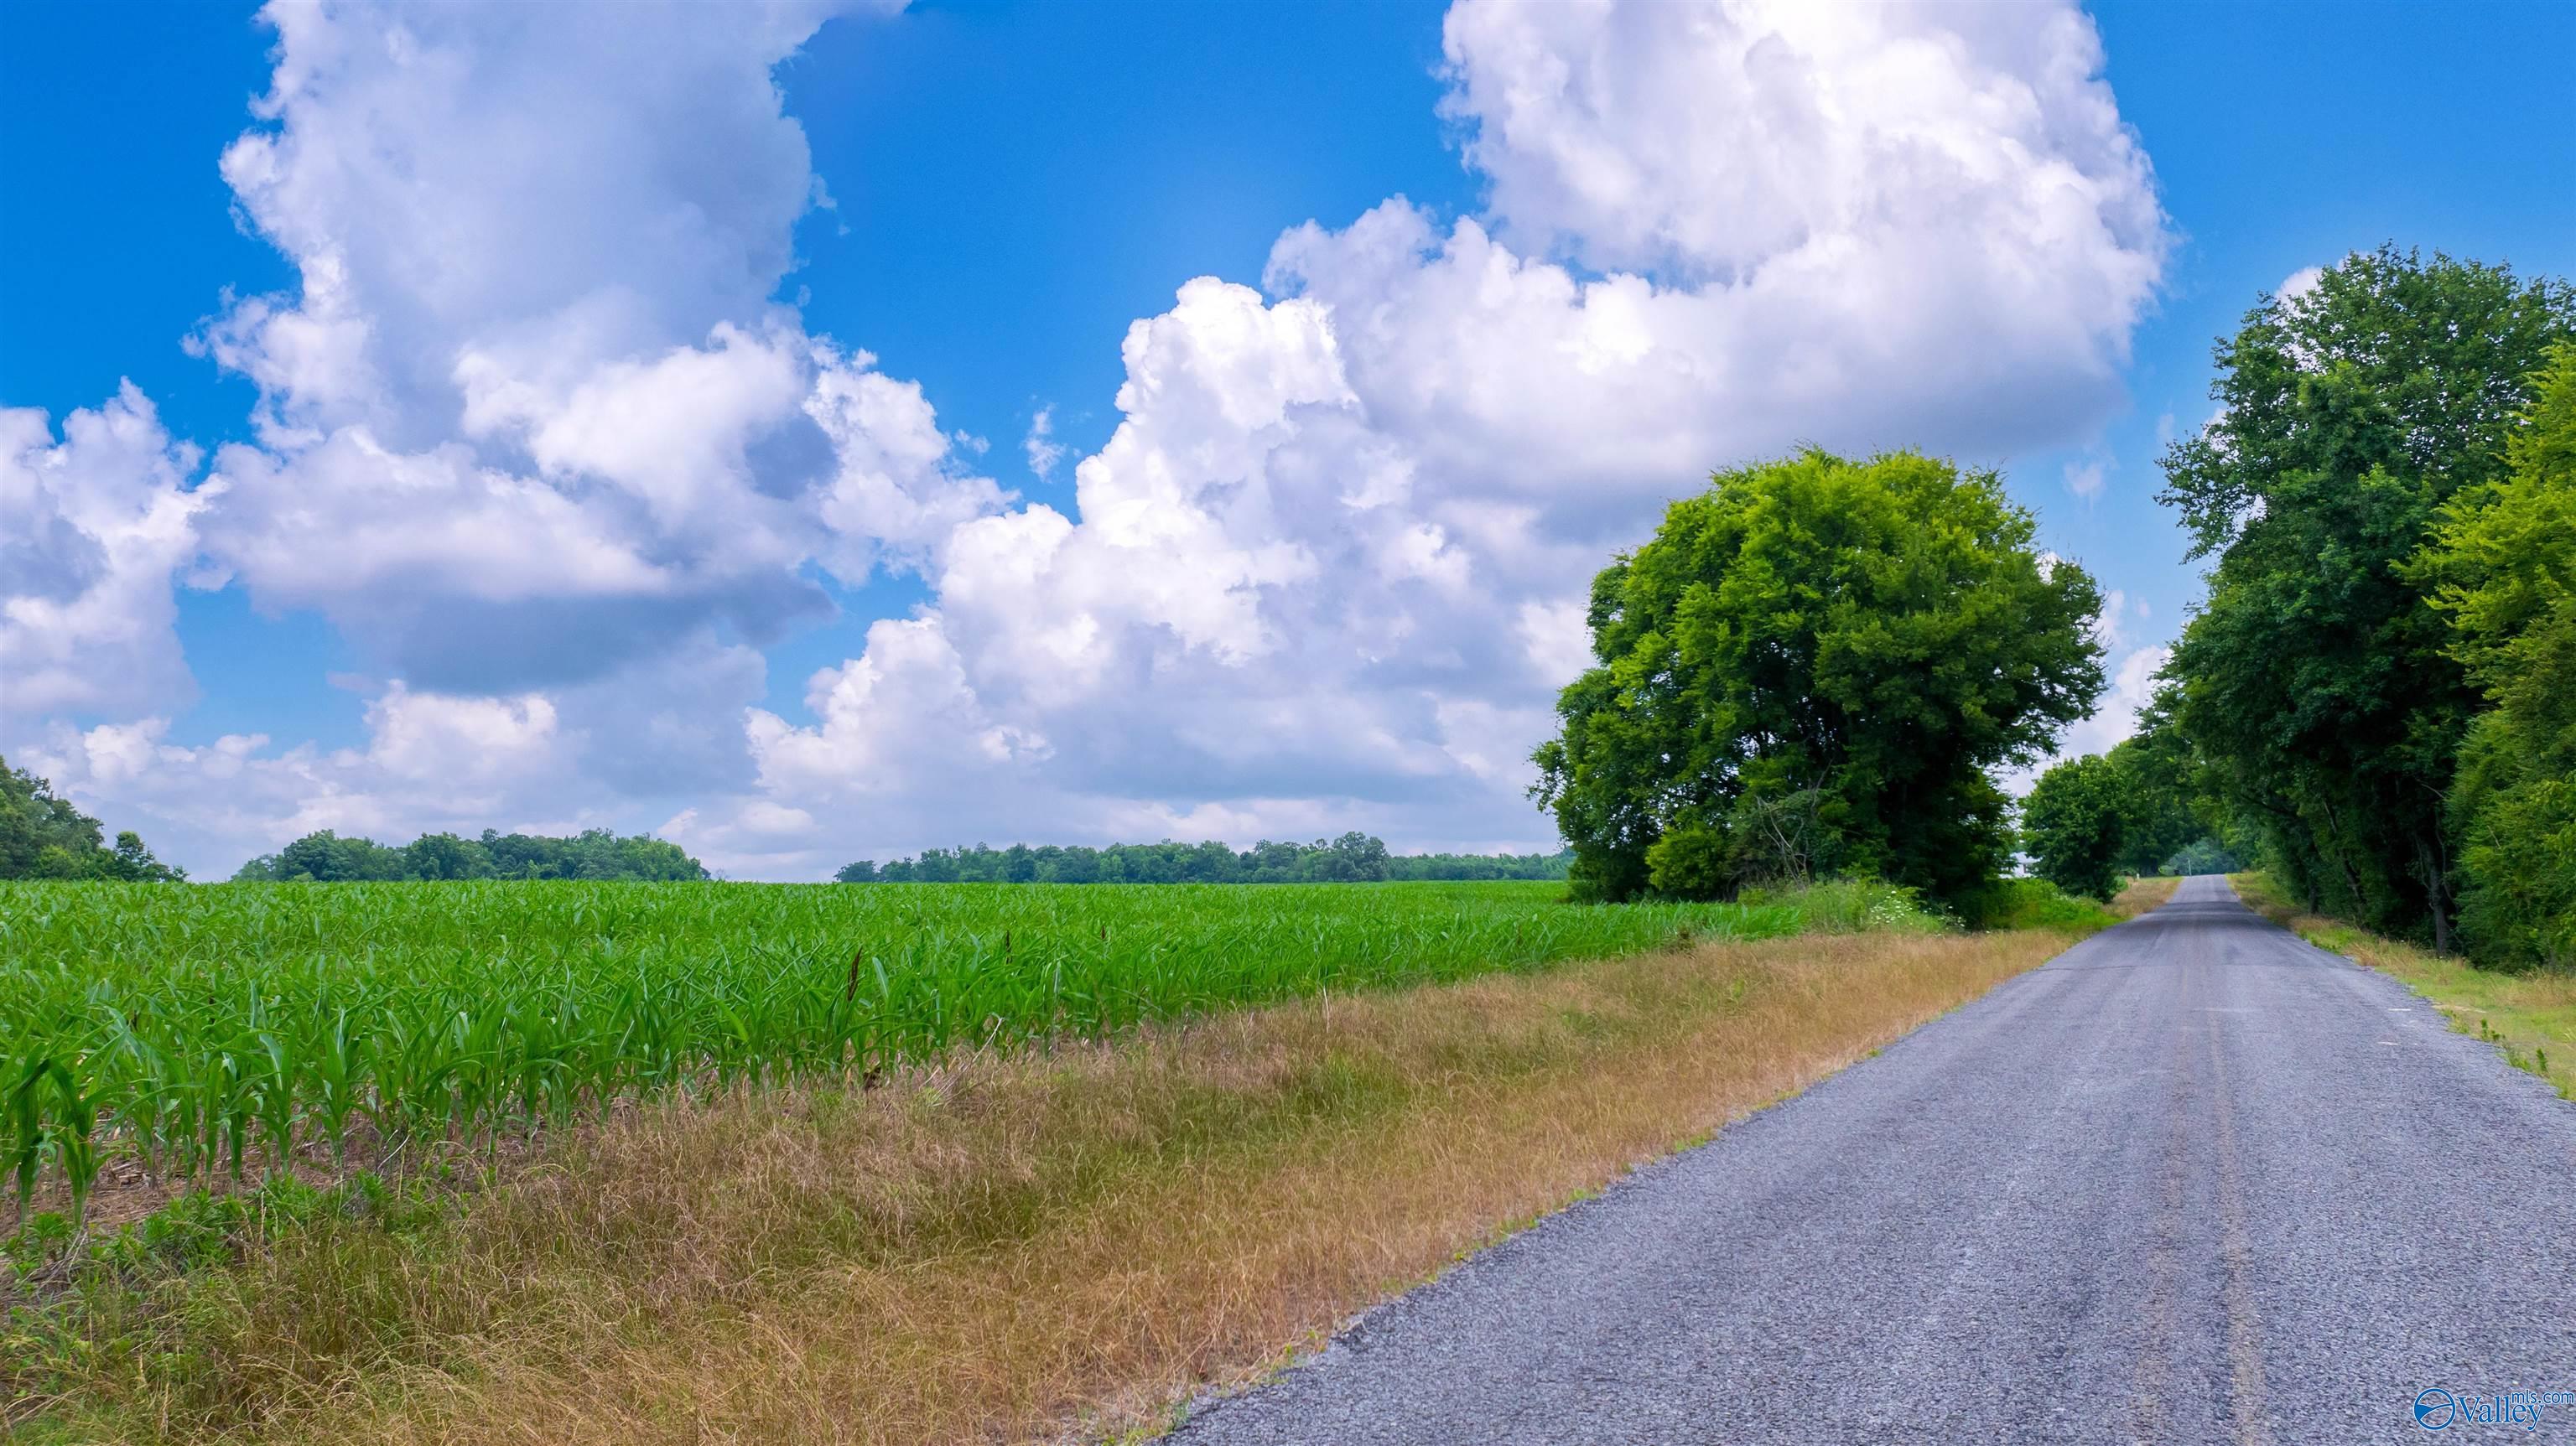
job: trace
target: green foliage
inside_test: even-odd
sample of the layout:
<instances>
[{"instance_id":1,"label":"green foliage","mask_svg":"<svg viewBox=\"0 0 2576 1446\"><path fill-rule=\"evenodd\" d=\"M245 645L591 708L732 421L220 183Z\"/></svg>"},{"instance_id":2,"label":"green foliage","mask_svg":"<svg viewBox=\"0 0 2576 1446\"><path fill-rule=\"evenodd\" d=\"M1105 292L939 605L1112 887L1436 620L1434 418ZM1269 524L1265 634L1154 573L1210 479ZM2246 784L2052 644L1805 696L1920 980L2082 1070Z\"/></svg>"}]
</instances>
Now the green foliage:
<instances>
[{"instance_id":1,"label":"green foliage","mask_svg":"<svg viewBox=\"0 0 2576 1446\"><path fill-rule=\"evenodd\" d=\"M2454 625L2450 650L2493 707L2470 726L2448 804L2462 843L2461 922L2471 950L2480 960L2508 967L2576 964L2576 344L2562 344L2537 384L2524 424L2508 441L2506 476L2459 493L2444 510L2440 529L2409 571Z\"/></svg>"},{"instance_id":2,"label":"green foliage","mask_svg":"<svg viewBox=\"0 0 2576 1446\"><path fill-rule=\"evenodd\" d=\"M2215 837L2203 837L2180 849L2162 862L2159 872L2174 875L2231 874L2241 872L2248 867L2248 860L2226 843Z\"/></svg>"},{"instance_id":3,"label":"green foliage","mask_svg":"<svg viewBox=\"0 0 2576 1446\"><path fill-rule=\"evenodd\" d=\"M160 863L134 831L120 831L112 848L104 844L99 821L79 812L70 802L54 794L49 781L13 767L0 757L0 879L106 880L130 882L164 882L184 880L184 871Z\"/></svg>"},{"instance_id":4,"label":"green foliage","mask_svg":"<svg viewBox=\"0 0 2576 1446\"><path fill-rule=\"evenodd\" d=\"M1560 881L1567 879L1573 854L1562 849L1552 854L1490 855L1439 853L1389 856L1389 878L1401 881L1446 881L1503 880Z\"/></svg>"},{"instance_id":5,"label":"green foliage","mask_svg":"<svg viewBox=\"0 0 2576 1446\"><path fill-rule=\"evenodd\" d=\"M2206 842L2210 856L2227 851L2219 838L2233 830L2233 816L2224 799L2214 793L2209 765L2173 718L2174 692L2169 684L2140 712L2140 732L2111 749L2107 757L2123 774L2130 801L2116 868L2132 876L2172 871L2163 866L2176 855Z\"/></svg>"},{"instance_id":6,"label":"green foliage","mask_svg":"<svg viewBox=\"0 0 2576 1446\"><path fill-rule=\"evenodd\" d=\"M1649 883L1656 894L1679 898L1719 898L1733 892L1738 881L1737 860L1727 833L1697 824L1683 824L1669 830L1646 850Z\"/></svg>"},{"instance_id":7,"label":"green foliage","mask_svg":"<svg viewBox=\"0 0 2576 1446\"><path fill-rule=\"evenodd\" d=\"M957 888L469 881L456 883L253 884L173 890L131 886L0 884L0 1163L20 1184L58 1177L79 1199L111 1158L181 1179L341 1143L359 1128L380 1139L468 1139L574 1117L644 1093L875 1068L960 1047L1010 1047L1319 991L1399 986L1651 949L1690 939L1778 937L1808 925L1797 902L1564 908L1552 883L1390 884L1381 886Z\"/></svg>"},{"instance_id":8,"label":"green foliage","mask_svg":"<svg viewBox=\"0 0 2576 1446\"><path fill-rule=\"evenodd\" d=\"M1565 689L1557 705L1564 731L1534 754L1541 778L1533 790L1575 852L1571 878L1579 895L1618 900L1660 889L1716 898L1765 880L1847 873L1881 876L1937 899L1954 898L1993 878L2010 852L2006 804L1986 770L2034 756L2061 726L2085 715L2101 687L2100 650L2089 634L2100 593L2082 568L2040 559L2029 514L2007 501L1997 477L1906 452L1855 463L1815 451L1714 477L1711 491L1673 504L1655 538L1595 578L1589 619L1597 665Z\"/></svg>"},{"instance_id":9,"label":"green foliage","mask_svg":"<svg viewBox=\"0 0 2576 1446\"><path fill-rule=\"evenodd\" d=\"M2109 757L2091 755L2058 763L2040 776L2023 806L2024 844L2036 874L2064 891L2109 902L2122 886L2121 863L2132 823L2144 810L2134 776Z\"/></svg>"},{"instance_id":10,"label":"green foliage","mask_svg":"<svg viewBox=\"0 0 2576 1446\"><path fill-rule=\"evenodd\" d=\"M1563 878L1563 866L1548 870L1548 856L1391 856L1381 840L1353 830L1334 840L1305 844L1263 841L1240 853L1215 840L1189 845L1168 841L1152 845L1068 846L938 849L883 864L862 860L843 867L835 876L841 883L1050 883L1081 884L1298 883Z\"/></svg>"},{"instance_id":11,"label":"green foliage","mask_svg":"<svg viewBox=\"0 0 2576 1446\"><path fill-rule=\"evenodd\" d=\"M596 828L569 839L485 830L477 840L446 833L424 835L405 847L391 847L325 830L299 837L279 852L247 861L234 876L234 882L376 882L493 879L676 882L708 879L706 868L677 845L645 835L621 837Z\"/></svg>"},{"instance_id":12,"label":"green foliage","mask_svg":"<svg viewBox=\"0 0 2576 1446\"><path fill-rule=\"evenodd\" d=\"M415 1199L404 1199L395 1185L373 1171L358 1170L325 1188L285 1175L274 1176L249 1189L218 1192L203 1188L182 1191L161 1207L109 1230L82 1236L68 1216L53 1211L31 1213L17 1230L0 1239L0 1261L20 1277L44 1272L79 1279L101 1269L122 1276L198 1270L232 1261L244 1245L333 1218L368 1218L398 1226L434 1210L425 1179L410 1182Z\"/></svg>"},{"instance_id":13,"label":"green foliage","mask_svg":"<svg viewBox=\"0 0 2576 1446\"><path fill-rule=\"evenodd\" d=\"M2529 376L2576 325L2576 298L2562 282L2518 280L2510 270L2386 249L2349 257L2298 298L2266 297L2217 349L2219 418L2166 452L2164 501L2180 509L2200 555L2217 554L2208 601L2186 630L2168 672L2179 684L2178 715L2233 813L2261 822L2269 863L2309 904L2385 933L2430 937L2437 950L2450 947L2455 835L2444 813L2463 739L2485 702L2454 649L2451 627L2407 562L2459 496L2482 493L2503 475L2505 443L2532 394Z\"/></svg>"},{"instance_id":14,"label":"green foliage","mask_svg":"<svg viewBox=\"0 0 2576 1446\"><path fill-rule=\"evenodd\" d=\"M2217 836L2228 829L2226 806L2204 792L2208 769L2171 717L2169 693L2142 710L2140 732L2104 754L2060 762L2041 775L2023 806L2023 848L2038 875L2073 893L2111 900L2125 875L2226 872L2240 866L2235 853Z\"/></svg>"},{"instance_id":15,"label":"green foliage","mask_svg":"<svg viewBox=\"0 0 2576 1446\"><path fill-rule=\"evenodd\" d=\"M1914 891L1871 880L1840 879L1777 887L1752 886L1742 891L1738 901L1748 905L1794 908L1802 921L1801 933L1852 933L1876 931L1922 934L1944 933L1957 927L1949 918L1924 906Z\"/></svg>"},{"instance_id":16,"label":"green foliage","mask_svg":"<svg viewBox=\"0 0 2576 1446\"><path fill-rule=\"evenodd\" d=\"M1961 922L1972 929L2051 929L2085 934L2120 922L2095 901L2071 896L2043 878L2004 878L1963 893L1953 906Z\"/></svg>"}]
</instances>

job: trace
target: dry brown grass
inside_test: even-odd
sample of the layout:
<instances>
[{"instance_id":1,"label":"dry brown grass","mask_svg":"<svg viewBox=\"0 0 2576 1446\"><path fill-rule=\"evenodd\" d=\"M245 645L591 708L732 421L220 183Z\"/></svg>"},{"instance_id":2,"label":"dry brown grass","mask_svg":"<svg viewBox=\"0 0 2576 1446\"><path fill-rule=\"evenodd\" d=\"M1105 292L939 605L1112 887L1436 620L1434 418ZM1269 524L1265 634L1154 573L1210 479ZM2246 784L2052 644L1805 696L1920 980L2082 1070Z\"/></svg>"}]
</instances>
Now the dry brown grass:
<instances>
[{"instance_id":1,"label":"dry brown grass","mask_svg":"<svg viewBox=\"0 0 2576 1446\"><path fill-rule=\"evenodd\" d=\"M2133 877L2109 905L2111 912L2123 919L2132 918L2160 907L2171 900L2181 881L2178 877L2142 877Z\"/></svg>"},{"instance_id":2,"label":"dry brown grass","mask_svg":"<svg viewBox=\"0 0 2576 1446\"><path fill-rule=\"evenodd\" d=\"M2230 876L2241 898L2258 912L2318 946L2395 977L2434 1004L2456 1029L2493 1040L2512 1064L2548 1079L2563 1096L2576 1101L2576 972L2543 970L2516 974L2476 968L2458 956L2440 956L2411 944L2382 937L2331 918L2309 914L2290 901L2261 873Z\"/></svg>"},{"instance_id":3,"label":"dry brown grass","mask_svg":"<svg viewBox=\"0 0 2576 1446\"><path fill-rule=\"evenodd\" d=\"M1039 1440L1150 1428L1201 1383L1238 1384L1324 1336L1347 1315L1617 1175L1805 1085L2064 948L2064 935L1810 936L1246 1012L1047 1059L969 1059L867 1089L807 1088L639 1111L471 1202L448 1226L407 1239L364 1224L305 1229L192 1291L178 1347L200 1353L183 1385L98 1381L83 1391L107 1435L237 1433L262 1440L353 1442L899 1442Z\"/></svg>"}]
</instances>

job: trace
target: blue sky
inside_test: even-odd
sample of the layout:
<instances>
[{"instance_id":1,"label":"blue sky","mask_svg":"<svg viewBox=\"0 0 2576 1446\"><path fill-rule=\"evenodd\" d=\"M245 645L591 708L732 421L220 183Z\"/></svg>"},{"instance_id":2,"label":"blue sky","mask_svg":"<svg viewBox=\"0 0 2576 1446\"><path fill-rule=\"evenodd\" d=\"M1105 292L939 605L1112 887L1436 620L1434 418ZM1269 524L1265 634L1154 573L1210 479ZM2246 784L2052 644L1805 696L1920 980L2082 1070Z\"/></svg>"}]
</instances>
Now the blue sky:
<instances>
[{"instance_id":1,"label":"blue sky","mask_svg":"<svg viewBox=\"0 0 2576 1446\"><path fill-rule=\"evenodd\" d=\"M1513 767L1543 726L1546 673L1488 685L1513 636L1546 655L1549 605L1709 467L1792 440L1933 447L2004 469L2046 540L2121 593L2114 666L2170 638L2198 586L2154 493L2159 438L2207 417L2208 347L2265 288L2380 240L2576 273L2576 129L2562 125L2576 8L2110 4L2093 7L2107 85L2153 190L2080 115L2047 135L2104 187L2102 254L1955 262L1938 232L1918 273L1855 272L1854 288L2068 306L2068 321L1934 307L1920 356L1831 355L1855 393L1776 403L1786 434L1712 416L1607 452L1595 437L1484 491L1460 409L1396 376L1429 340L1389 334L1375 360L1351 329L1383 287L1429 336L1444 328L1422 274L1386 283L1350 227L1399 196L1435 242L1462 219L1577 286L1627 273L1684 293L1771 243L1740 215L1836 216L1791 174L1735 179L1743 132L1667 135L1657 115L1509 115L1474 84L1551 47L1584 47L1620 94L1725 95L1734 72L1617 75L1619 64L1688 65L1507 6L1476 8L1464 60L1444 62L1443 5L940 5L828 19L777 60L670 61L690 83L628 94L608 61L556 76L591 104L559 114L506 78L512 52L603 46L580 26L490 24L452 7L422 37L452 49L487 150L578 158L590 214L684 203L722 238L775 236L793 262L706 280L692 246L599 264L649 300L598 350L540 358L591 274L571 240L558 278L510 279L554 232L434 153L454 121L401 129L412 82L332 65L346 39L318 21L298 39L324 76L285 116L254 123L280 38L248 8L18 3L0 21L0 131L13 214L0 233L0 405L41 410L67 486L126 486L136 455L74 456L60 428L132 382L173 444L153 485L177 498L227 477L143 563L169 586L91 581L101 637L43 685L17 642L0 744L53 766L85 803L214 873L311 825L393 834L480 822L666 828L742 876L816 877L847 856L959 841L1376 830L1401 847L1545 845ZM841 476L885 446L911 459L876 501L810 509L798 541L726 542L742 506L672 494L596 432L573 436L577 388L480 422L439 388L457 355L490 352L521 387L690 348L753 378L748 348L708 340L713 322L757 331L781 358L827 338L846 374L917 389L918 412L831 436ZM1373 439L1330 439L1303 416L1339 383L1272 373L1290 420L1257 426L1271 469L1258 519L1227 472L1151 556L1010 570L1035 532L971 521L1060 515L1091 542L1074 464L1102 456L1100 505L1174 506L1149 478L1214 457L1198 418L1119 407L1131 325L1170 318L1147 364L1231 419L1241 346L1300 366L1286 308L1254 314L1174 301L1203 275L1276 307L1294 293L1325 299ZM367 538L365 521L405 499L524 541L532 516L363 478L319 440L359 428L400 456L455 456L611 510L527 548L532 576ZM321 383L284 332L222 339L243 298L294 298L345 241L375 381ZM1312 535L1262 519L1298 510L1282 469L1377 466L1413 475L1415 520ZM490 199L497 219L455 244L502 239L452 311L414 298L446 284L370 218L400 212L416 231ZM1667 190L1707 183L1734 212L1587 195L1560 141L1579 132ZM2001 75L2024 76L2049 6L1934 12ZM747 499L786 495L769 458L826 445L766 413L705 444L743 469ZM246 194L218 161L253 126L286 140L281 180ZM553 588L544 561L597 546L602 579L646 566L656 581ZM411 194L317 146L428 159ZM1807 339L1769 321L1733 323L1709 347L1771 346L1795 360ZM1275 243L1311 220L1324 258L1264 285ZM1334 608L1344 562L1383 583L1404 559L1362 623ZM1951 393L1918 378L1963 356L1998 359ZM615 155L642 116L671 127L630 170ZM1567 415L1554 426L1653 432L1656 418ZM1026 445L1042 412L1063 457L1041 477ZM2126 727L2119 696L2074 742L2098 747ZM742 116L761 74L775 77L781 114ZM2113 213L2145 197L2163 210L2155 236ZM1486 537L1477 521L1525 505L1538 521ZM1819 189L1910 185L1864 168ZM2067 280L2016 293L2012 278L2063 264ZM2102 256L2149 274L2101 284ZM695 407L707 378L652 405ZM800 163L831 204L802 206Z\"/></svg>"}]
</instances>

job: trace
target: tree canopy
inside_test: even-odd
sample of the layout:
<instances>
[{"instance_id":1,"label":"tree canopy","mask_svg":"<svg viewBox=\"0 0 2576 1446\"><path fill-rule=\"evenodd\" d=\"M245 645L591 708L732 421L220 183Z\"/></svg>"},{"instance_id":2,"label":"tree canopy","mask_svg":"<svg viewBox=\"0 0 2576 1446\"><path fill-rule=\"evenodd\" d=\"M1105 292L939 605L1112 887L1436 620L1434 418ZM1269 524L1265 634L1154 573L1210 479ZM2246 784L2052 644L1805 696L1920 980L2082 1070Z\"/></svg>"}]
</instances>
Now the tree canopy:
<instances>
[{"instance_id":1,"label":"tree canopy","mask_svg":"<svg viewBox=\"0 0 2576 1446\"><path fill-rule=\"evenodd\" d=\"M477 839L449 833L425 834L408 845L393 847L324 829L298 838L277 853L250 859L234 876L235 881L320 882L491 879L561 879L647 881L695 881L710 878L706 868L677 845L645 835L621 837L597 828L572 837L549 837L485 829Z\"/></svg>"},{"instance_id":2,"label":"tree canopy","mask_svg":"<svg viewBox=\"0 0 2576 1446\"><path fill-rule=\"evenodd\" d=\"M2565 284L2517 279L2509 269L2386 248L2348 258L2297 297L2266 296L2216 349L2218 417L2165 453L2163 501L2180 509L2198 556L2216 555L2207 602L2187 627L2170 664L2181 725L2216 768L2218 785L2238 811L2262 826L2271 863L2308 902L2384 932L2427 935L2438 950L2451 948L2456 837L2445 808L2469 721L2487 706L2425 581L2407 563L2464 495L2487 498L2506 473L2507 440L2533 401L2533 376L2576 318Z\"/></svg>"},{"instance_id":3,"label":"tree canopy","mask_svg":"<svg viewBox=\"0 0 2576 1446\"><path fill-rule=\"evenodd\" d=\"M112 846L104 842L102 824L53 792L49 781L13 767L0 757L0 879L102 880L156 882L184 880L184 871L159 862L135 831L119 831Z\"/></svg>"},{"instance_id":4,"label":"tree canopy","mask_svg":"<svg viewBox=\"0 0 2576 1446\"><path fill-rule=\"evenodd\" d=\"M2023 804L2025 846L2033 861L2035 873L2068 892L2109 901L2120 887L2128 826L2137 806L2131 780L2115 761L2094 754L2062 762L2041 775Z\"/></svg>"},{"instance_id":5,"label":"tree canopy","mask_svg":"<svg viewBox=\"0 0 2576 1446\"><path fill-rule=\"evenodd\" d=\"M2461 926L2471 951L2492 963L2576 964L2576 343L2561 343L2533 387L2533 401L2505 447L2506 474L2453 496L2428 546L2404 570L2453 624L2449 651L2491 707L2469 724L2449 800L2449 822L2461 838Z\"/></svg>"},{"instance_id":6,"label":"tree canopy","mask_svg":"<svg viewBox=\"0 0 2576 1446\"><path fill-rule=\"evenodd\" d=\"M2140 732L2104 753L2061 761L2040 775L2022 806L2022 845L2035 873L2069 892L2110 900L2125 876L2164 873L2226 872L2242 865L2242 857L2228 841L2225 810L2201 791L2204 765L2172 719L2167 696L2143 710Z\"/></svg>"},{"instance_id":7,"label":"tree canopy","mask_svg":"<svg viewBox=\"0 0 2576 1446\"><path fill-rule=\"evenodd\" d=\"M1856 463L1815 450L1715 476L1708 492L1673 503L1655 537L1595 578L1588 618L1596 664L1560 694L1561 735L1538 748L1536 796L1572 846L1577 893L1612 900L1654 893L1724 898L1750 882L1833 872L1870 873L1953 900L1993 879L2012 852L2007 806L1987 770L2036 757L2062 726L2086 715L2101 687L2097 584L2081 567L2037 552L2031 514L2009 502L1997 477L1904 451Z\"/></svg>"}]
</instances>

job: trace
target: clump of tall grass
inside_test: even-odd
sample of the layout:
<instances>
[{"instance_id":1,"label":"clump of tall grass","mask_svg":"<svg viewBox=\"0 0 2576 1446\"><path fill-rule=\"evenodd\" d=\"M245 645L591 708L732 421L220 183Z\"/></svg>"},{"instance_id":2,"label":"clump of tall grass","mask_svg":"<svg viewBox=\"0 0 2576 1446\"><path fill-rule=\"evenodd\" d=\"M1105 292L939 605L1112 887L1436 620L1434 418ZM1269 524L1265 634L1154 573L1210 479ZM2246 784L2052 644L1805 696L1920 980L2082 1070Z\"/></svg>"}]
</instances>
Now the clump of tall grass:
<instances>
[{"instance_id":1,"label":"clump of tall grass","mask_svg":"<svg viewBox=\"0 0 2576 1446\"><path fill-rule=\"evenodd\" d=\"M1967 928L1982 930L2013 929L2046 929L2086 933L2120 923L2120 916L2093 900L2069 895L2047 880L2031 877L2003 878L1964 897L1958 904L1958 917Z\"/></svg>"},{"instance_id":2,"label":"clump of tall grass","mask_svg":"<svg viewBox=\"0 0 2576 1446\"><path fill-rule=\"evenodd\" d=\"M1801 933L1853 933L1871 931L1926 934L1942 932L1955 926L1937 912L1926 907L1915 890L1871 879L1835 879L1748 889L1738 899L1747 906L1792 909L1801 920Z\"/></svg>"}]
</instances>

